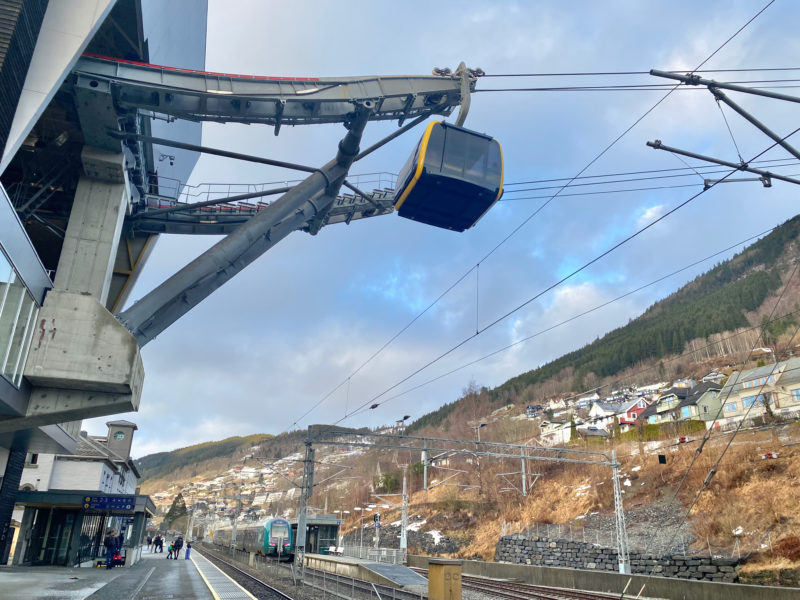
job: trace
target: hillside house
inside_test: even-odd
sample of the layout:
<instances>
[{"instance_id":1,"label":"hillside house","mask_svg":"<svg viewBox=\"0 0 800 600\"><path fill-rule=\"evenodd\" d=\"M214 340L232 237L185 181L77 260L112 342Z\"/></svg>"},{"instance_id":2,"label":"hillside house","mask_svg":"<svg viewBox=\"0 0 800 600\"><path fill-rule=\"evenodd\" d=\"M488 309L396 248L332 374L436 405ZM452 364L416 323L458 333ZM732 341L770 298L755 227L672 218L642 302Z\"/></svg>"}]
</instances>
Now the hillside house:
<instances>
[{"instance_id":1,"label":"hillside house","mask_svg":"<svg viewBox=\"0 0 800 600\"><path fill-rule=\"evenodd\" d=\"M525 411L527 418L532 419L538 417L543 411L543 406L537 404L537 405L527 405Z\"/></svg>"},{"instance_id":2,"label":"hillside house","mask_svg":"<svg viewBox=\"0 0 800 600\"><path fill-rule=\"evenodd\" d=\"M571 423L567 421L551 421L543 421L540 425L542 446L554 446L567 444L570 440L571 434Z\"/></svg>"},{"instance_id":3,"label":"hillside house","mask_svg":"<svg viewBox=\"0 0 800 600\"><path fill-rule=\"evenodd\" d=\"M618 415L619 422L621 426L634 426L638 421L643 411L648 407L648 401L640 397L627 402L621 405Z\"/></svg>"},{"instance_id":4,"label":"hillside house","mask_svg":"<svg viewBox=\"0 0 800 600\"><path fill-rule=\"evenodd\" d=\"M701 382L706 382L719 383L727 377L724 373L720 373L716 371L711 371L701 378Z\"/></svg>"},{"instance_id":5,"label":"hillside house","mask_svg":"<svg viewBox=\"0 0 800 600\"><path fill-rule=\"evenodd\" d=\"M762 416L767 412L766 403L770 408L771 412L777 416L791 417L800 414L800 358L793 358L787 361L732 373L719 395L723 404L723 410L717 426L722 427L732 426L745 419L749 421Z\"/></svg>"},{"instance_id":6,"label":"hillside house","mask_svg":"<svg viewBox=\"0 0 800 600\"><path fill-rule=\"evenodd\" d=\"M642 419L649 424L659 424L683 421L693 419L702 420L702 415L710 415L711 420L716 413L712 413L720 388L718 384L711 382L704 382L689 390L685 388L674 388L668 393L664 395L653 405L654 409L645 411L642 415ZM686 390L691 392L681 397Z\"/></svg>"},{"instance_id":7,"label":"hillside house","mask_svg":"<svg viewBox=\"0 0 800 600\"><path fill-rule=\"evenodd\" d=\"M672 388L670 391L662 395L652 406L652 410L646 411L647 424L660 424L673 421L674 412L678 406L687 396L686 392L688 388Z\"/></svg>"},{"instance_id":8,"label":"hillside house","mask_svg":"<svg viewBox=\"0 0 800 600\"><path fill-rule=\"evenodd\" d=\"M621 405L617 403L612 403L596 401L591 406L588 417L588 423L595 427L608 430L613 426L615 416L620 411Z\"/></svg>"}]
</instances>

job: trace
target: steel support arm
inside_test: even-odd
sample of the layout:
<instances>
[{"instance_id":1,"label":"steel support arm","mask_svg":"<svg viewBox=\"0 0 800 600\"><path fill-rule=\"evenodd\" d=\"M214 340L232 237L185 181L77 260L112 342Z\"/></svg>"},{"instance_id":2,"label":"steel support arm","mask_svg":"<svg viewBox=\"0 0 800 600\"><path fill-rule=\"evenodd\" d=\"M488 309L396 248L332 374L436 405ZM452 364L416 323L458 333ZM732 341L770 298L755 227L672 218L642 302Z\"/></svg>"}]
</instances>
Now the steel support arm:
<instances>
[{"instance_id":1,"label":"steel support arm","mask_svg":"<svg viewBox=\"0 0 800 600\"><path fill-rule=\"evenodd\" d=\"M695 75L685 75L653 69L649 71L651 75L676 80L682 82L688 85L701 85L752 94L770 98L800 103L799 97L778 93L732 84L705 79Z\"/></svg>"},{"instance_id":2,"label":"steel support arm","mask_svg":"<svg viewBox=\"0 0 800 600\"><path fill-rule=\"evenodd\" d=\"M709 90L717 100L723 102L727 105L782 147L788 152L800 160L800 152L756 118L732 100L720 90L715 87L709 87Z\"/></svg>"},{"instance_id":3,"label":"steel support arm","mask_svg":"<svg viewBox=\"0 0 800 600\"><path fill-rule=\"evenodd\" d=\"M151 340L283 238L319 213L326 211L335 200L342 182L359 150L360 139L370 114L369 109L360 109L347 134L339 144L339 150L335 158L294 188L149 293L131 307L118 315L119 320L132 332L141 347Z\"/></svg>"},{"instance_id":4,"label":"steel support arm","mask_svg":"<svg viewBox=\"0 0 800 600\"><path fill-rule=\"evenodd\" d=\"M739 164L679 149L663 145L659 139L652 142L647 142L647 146L696 159L717 164L741 171L750 172L766 177L780 180L795 184L800 184L800 180L795 179L748 166L746 163Z\"/></svg>"}]
</instances>

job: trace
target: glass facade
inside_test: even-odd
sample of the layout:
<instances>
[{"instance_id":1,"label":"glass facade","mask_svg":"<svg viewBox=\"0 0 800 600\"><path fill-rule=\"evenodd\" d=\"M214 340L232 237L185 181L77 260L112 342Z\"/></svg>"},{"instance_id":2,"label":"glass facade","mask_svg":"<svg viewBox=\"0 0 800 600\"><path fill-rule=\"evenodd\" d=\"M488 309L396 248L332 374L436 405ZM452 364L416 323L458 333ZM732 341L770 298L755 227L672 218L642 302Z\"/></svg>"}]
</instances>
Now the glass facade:
<instances>
[{"instance_id":1,"label":"glass facade","mask_svg":"<svg viewBox=\"0 0 800 600\"><path fill-rule=\"evenodd\" d=\"M25 362L39 308L31 294L25 286L3 250L0 247L0 375L17 387L19 387Z\"/></svg>"}]
</instances>

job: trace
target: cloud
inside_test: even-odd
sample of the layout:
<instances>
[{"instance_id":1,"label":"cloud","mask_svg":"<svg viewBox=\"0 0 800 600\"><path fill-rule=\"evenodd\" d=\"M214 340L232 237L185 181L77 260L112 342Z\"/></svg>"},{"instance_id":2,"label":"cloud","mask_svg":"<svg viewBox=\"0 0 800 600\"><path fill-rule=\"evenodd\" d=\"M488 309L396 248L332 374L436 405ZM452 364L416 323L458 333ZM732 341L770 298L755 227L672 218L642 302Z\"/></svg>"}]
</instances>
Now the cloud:
<instances>
[{"instance_id":1,"label":"cloud","mask_svg":"<svg viewBox=\"0 0 800 600\"><path fill-rule=\"evenodd\" d=\"M636 222L636 228L640 229L654 221L663 215L665 211L664 205L658 205L648 207L642 210L641 214Z\"/></svg>"}]
</instances>

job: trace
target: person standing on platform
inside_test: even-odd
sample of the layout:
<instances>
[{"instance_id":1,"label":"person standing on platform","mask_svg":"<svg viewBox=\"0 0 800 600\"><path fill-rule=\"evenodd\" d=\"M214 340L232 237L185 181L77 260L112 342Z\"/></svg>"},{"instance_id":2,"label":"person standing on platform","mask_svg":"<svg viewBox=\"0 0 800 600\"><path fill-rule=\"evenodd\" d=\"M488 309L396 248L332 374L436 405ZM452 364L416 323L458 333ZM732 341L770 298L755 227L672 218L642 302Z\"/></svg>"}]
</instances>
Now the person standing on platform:
<instances>
[{"instance_id":1,"label":"person standing on platform","mask_svg":"<svg viewBox=\"0 0 800 600\"><path fill-rule=\"evenodd\" d=\"M178 535L177 539L173 542L174 549L173 556L176 561L179 557L180 550L183 548L184 541L181 535Z\"/></svg>"},{"instance_id":2,"label":"person standing on platform","mask_svg":"<svg viewBox=\"0 0 800 600\"><path fill-rule=\"evenodd\" d=\"M116 541L115 530L112 529L107 531L107 534L105 538L103 543L106 551L106 569L113 569L113 557L116 545Z\"/></svg>"},{"instance_id":3,"label":"person standing on platform","mask_svg":"<svg viewBox=\"0 0 800 600\"><path fill-rule=\"evenodd\" d=\"M152 547L153 539L151 535L148 535L146 539L148 552L152 552Z\"/></svg>"},{"instance_id":4,"label":"person standing on platform","mask_svg":"<svg viewBox=\"0 0 800 600\"><path fill-rule=\"evenodd\" d=\"M163 538L161 534L157 534L154 544L157 548L157 552L159 553L163 553Z\"/></svg>"},{"instance_id":5,"label":"person standing on platform","mask_svg":"<svg viewBox=\"0 0 800 600\"><path fill-rule=\"evenodd\" d=\"M169 543L168 546L168 554L166 558L168 559L172 559L173 557L174 543Z\"/></svg>"},{"instance_id":6,"label":"person standing on platform","mask_svg":"<svg viewBox=\"0 0 800 600\"><path fill-rule=\"evenodd\" d=\"M191 547L191 542L187 542L186 544L185 559L188 560L190 559Z\"/></svg>"}]
</instances>

